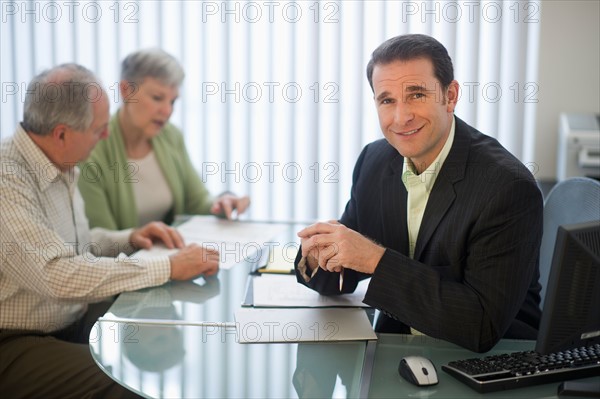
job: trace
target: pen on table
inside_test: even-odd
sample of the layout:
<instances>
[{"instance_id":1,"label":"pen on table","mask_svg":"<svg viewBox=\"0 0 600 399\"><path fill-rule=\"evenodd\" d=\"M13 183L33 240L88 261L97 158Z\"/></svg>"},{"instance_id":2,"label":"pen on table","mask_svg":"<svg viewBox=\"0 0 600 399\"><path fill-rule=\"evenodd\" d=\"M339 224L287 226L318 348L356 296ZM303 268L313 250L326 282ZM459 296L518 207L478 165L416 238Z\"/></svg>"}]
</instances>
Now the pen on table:
<instances>
[{"instance_id":1,"label":"pen on table","mask_svg":"<svg viewBox=\"0 0 600 399\"><path fill-rule=\"evenodd\" d=\"M342 292L343 288L344 272L344 268L342 268L339 275L339 291Z\"/></svg>"}]
</instances>

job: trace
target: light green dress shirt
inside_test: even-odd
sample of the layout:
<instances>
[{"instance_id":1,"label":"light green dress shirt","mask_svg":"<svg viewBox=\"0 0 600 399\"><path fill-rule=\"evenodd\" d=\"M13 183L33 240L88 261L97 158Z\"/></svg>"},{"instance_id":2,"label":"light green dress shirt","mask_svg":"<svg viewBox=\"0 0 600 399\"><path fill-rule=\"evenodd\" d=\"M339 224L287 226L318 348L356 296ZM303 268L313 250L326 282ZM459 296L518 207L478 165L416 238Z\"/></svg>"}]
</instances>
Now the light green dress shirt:
<instances>
[{"instance_id":1,"label":"light green dress shirt","mask_svg":"<svg viewBox=\"0 0 600 399\"><path fill-rule=\"evenodd\" d=\"M420 226L429 197L431 190L452 146L455 132L455 122L453 117L453 119L449 135L442 149L436 158L427 169L420 174L417 174L413 164L406 156L404 160L402 179L408 193L407 206L407 221L409 237L409 252L410 258L413 258Z\"/></svg>"}]
</instances>

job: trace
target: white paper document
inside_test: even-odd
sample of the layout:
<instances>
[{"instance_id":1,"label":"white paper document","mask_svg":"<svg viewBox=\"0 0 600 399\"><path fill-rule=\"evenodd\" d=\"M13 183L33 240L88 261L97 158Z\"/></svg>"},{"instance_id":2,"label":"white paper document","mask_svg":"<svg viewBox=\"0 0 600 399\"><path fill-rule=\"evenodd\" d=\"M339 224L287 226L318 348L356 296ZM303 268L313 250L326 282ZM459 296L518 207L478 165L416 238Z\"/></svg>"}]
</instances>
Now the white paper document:
<instances>
[{"instance_id":1,"label":"white paper document","mask_svg":"<svg viewBox=\"0 0 600 399\"><path fill-rule=\"evenodd\" d=\"M184 236L197 242L217 242L240 243L259 243L261 246L270 241L289 227L284 224L248 222L223 219L212 216L193 216L192 218L179 226L177 228Z\"/></svg>"},{"instance_id":2,"label":"white paper document","mask_svg":"<svg viewBox=\"0 0 600 399\"><path fill-rule=\"evenodd\" d=\"M275 246L282 246L287 243L276 243L272 241L290 226L283 224L279 224L232 221L211 216L194 216L189 220L177 227L177 229L183 237L186 244L195 243L199 245L220 251L220 269L227 269L245 261L258 261L262 255L262 251ZM139 251L131 257L145 257L161 255L170 255L177 252L177 250L169 250L161 245L155 245L152 249Z\"/></svg>"},{"instance_id":3,"label":"white paper document","mask_svg":"<svg viewBox=\"0 0 600 399\"><path fill-rule=\"evenodd\" d=\"M275 309L242 308L235 312L236 335L239 343L306 342L339 341L366 340L376 340L377 338L370 323L365 310L357 308L319 308Z\"/></svg>"},{"instance_id":4,"label":"white paper document","mask_svg":"<svg viewBox=\"0 0 600 399\"><path fill-rule=\"evenodd\" d=\"M333 296L327 296L321 295L315 291L297 282L295 275L268 275L264 274L253 278L253 305L256 307L368 307L363 301L367 290L370 279L362 280L353 293Z\"/></svg>"}]
</instances>

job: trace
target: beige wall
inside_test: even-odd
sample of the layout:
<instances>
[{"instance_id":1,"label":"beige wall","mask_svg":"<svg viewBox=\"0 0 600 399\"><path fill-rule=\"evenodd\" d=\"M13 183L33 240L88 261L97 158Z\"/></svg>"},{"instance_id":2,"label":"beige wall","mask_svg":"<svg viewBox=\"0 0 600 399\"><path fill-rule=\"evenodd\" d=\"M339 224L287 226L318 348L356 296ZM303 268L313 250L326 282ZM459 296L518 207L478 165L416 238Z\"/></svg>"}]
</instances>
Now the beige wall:
<instances>
[{"instance_id":1,"label":"beige wall","mask_svg":"<svg viewBox=\"0 0 600 399\"><path fill-rule=\"evenodd\" d=\"M540 45L538 79L539 91L536 118L536 141L534 158L539 167L536 177L540 179L552 179L556 177L558 122L560 112L589 113L600 113L600 0L569 1L543 0L541 7Z\"/></svg>"}]
</instances>

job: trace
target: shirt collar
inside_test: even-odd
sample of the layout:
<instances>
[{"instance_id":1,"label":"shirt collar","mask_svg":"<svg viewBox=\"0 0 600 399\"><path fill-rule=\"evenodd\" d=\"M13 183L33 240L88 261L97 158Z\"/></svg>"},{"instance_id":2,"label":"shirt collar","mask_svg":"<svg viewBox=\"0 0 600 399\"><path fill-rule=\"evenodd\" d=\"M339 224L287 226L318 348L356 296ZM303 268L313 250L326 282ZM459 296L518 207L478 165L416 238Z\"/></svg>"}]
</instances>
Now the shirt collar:
<instances>
[{"instance_id":1,"label":"shirt collar","mask_svg":"<svg viewBox=\"0 0 600 399\"><path fill-rule=\"evenodd\" d=\"M44 153L38 146L29 136L20 123L14 135L14 141L16 146L22 155L27 168L24 172L33 176L37 180L40 190L44 191L49 187L51 183L55 183L59 180L63 180L72 194L79 175L79 169L76 165L73 169L63 173Z\"/></svg>"},{"instance_id":2,"label":"shirt collar","mask_svg":"<svg viewBox=\"0 0 600 399\"><path fill-rule=\"evenodd\" d=\"M409 185L413 185L419 183L425 184L427 192L430 192L441 169L449 153L452 146L455 134L455 119L453 115L451 127L448 137L442 149L438 155L425 171L417 175L409 158L405 157L404 158L402 177L403 182L408 191Z\"/></svg>"}]
</instances>

